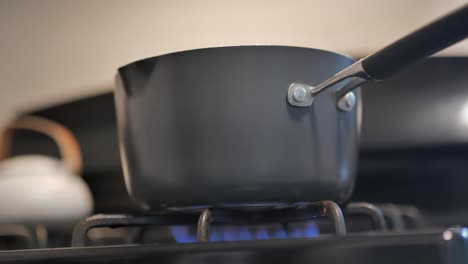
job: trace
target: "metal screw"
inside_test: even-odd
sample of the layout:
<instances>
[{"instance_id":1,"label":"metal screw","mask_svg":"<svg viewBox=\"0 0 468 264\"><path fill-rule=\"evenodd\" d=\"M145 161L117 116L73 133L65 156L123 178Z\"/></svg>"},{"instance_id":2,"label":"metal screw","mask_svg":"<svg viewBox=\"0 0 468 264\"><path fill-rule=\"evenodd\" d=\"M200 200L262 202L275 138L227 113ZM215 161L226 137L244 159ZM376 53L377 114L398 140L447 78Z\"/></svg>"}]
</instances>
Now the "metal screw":
<instances>
[{"instance_id":1,"label":"metal screw","mask_svg":"<svg viewBox=\"0 0 468 264\"><path fill-rule=\"evenodd\" d=\"M313 89L313 87L305 84L297 83L291 83L288 89L287 95L287 99L290 105L293 106L302 107L306 107L311 106L314 98L313 97L311 93Z\"/></svg>"},{"instance_id":2,"label":"metal screw","mask_svg":"<svg viewBox=\"0 0 468 264\"><path fill-rule=\"evenodd\" d=\"M339 110L347 112L353 109L353 108L356 103L356 98L354 93L353 92L349 92L339 100L337 106Z\"/></svg>"},{"instance_id":3,"label":"metal screw","mask_svg":"<svg viewBox=\"0 0 468 264\"><path fill-rule=\"evenodd\" d=\"M294 88L293 95L293 99L298 102L304 102L306 100L307 96L307 91L305 87L301 86L297 86Z\"/></svg>"}]
</instances>

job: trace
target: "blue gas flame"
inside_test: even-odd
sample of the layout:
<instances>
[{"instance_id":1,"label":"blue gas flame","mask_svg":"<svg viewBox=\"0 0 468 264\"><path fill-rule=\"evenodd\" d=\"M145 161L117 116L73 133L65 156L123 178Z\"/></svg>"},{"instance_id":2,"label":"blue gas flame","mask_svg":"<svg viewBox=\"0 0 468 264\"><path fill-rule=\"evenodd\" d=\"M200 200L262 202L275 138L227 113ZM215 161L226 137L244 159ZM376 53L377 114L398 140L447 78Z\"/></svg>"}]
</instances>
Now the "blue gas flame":
<instances>
[{"instance_id":1,"label":"blue gas flame","mask_svg":"<svg viewBox=\"0 0 468 264\"><path fill-rule=\"evenodd\" d=\"M177 243L193 243L197 242L197 240L196 235L191 232L192 231L190 227L186 226L182 226L176 225L178 226L171 226L170 228L171 232Z\"/></svg>"},{"instance_id":2,"label":"blue gas flame","mask_svg":"<svg viewBox=\"0 0 468 264\"><path fill-rule=\"evenodd\" d=\"M212 226L210 232L209 241L213 242L228 241L262 240L275 239L302 238L311 238L319 236L319 230L315 222L309 221L304 223L298 224L297 223L286 229L281 226L273 226L259 225L254 227L248 226ZM170 227L171 232L177 243L196 243L197 241L195 228L190 226L175 225Z\"/></svg>"}]
</instances>

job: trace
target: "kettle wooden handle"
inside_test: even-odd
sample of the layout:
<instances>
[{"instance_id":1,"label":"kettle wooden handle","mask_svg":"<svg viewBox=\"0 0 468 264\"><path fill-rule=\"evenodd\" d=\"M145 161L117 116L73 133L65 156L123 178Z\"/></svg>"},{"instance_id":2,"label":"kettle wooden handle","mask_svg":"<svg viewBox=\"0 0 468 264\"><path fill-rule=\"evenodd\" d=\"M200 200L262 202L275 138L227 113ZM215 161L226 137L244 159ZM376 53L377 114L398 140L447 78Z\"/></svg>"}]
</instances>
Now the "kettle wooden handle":
<instances>
[{"instance_id":1,"label":"kettle wooden handle","mask_svg":"<svg viewBox=\"0 0 468 264\"><path fill-rule=\"evenodd\" d=\"M66 127L56 122L42 117L34 116L23 116L15 119L7 125L0 136L0 160L6 159L10 155L12 138L15 130L29 130L43 134L48 136L55 141L60 151L63 160L70 171L76 174L80 174L82 167L82 161L80 147L73 133Z\"/></svg>"}]
</instances>

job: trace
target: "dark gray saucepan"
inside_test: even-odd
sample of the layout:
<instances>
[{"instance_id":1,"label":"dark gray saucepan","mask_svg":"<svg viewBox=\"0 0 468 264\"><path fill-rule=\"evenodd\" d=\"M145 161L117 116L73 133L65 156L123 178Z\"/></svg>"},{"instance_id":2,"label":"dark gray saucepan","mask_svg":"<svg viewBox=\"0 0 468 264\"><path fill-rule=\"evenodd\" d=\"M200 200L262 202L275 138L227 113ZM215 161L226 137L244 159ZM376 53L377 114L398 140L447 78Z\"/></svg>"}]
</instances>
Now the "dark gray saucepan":
<instances>
[{"instance_id":1,"label":"dark gray saucepan","mask_svg":"<svg viewBox=\"0 0 468 264\"><path fill-rule=\"evenodd\" d=\"M405 66L428 56L468 36L468 4L461 8L412 33L381 50L357 62L343 55L316 49L276 46L250 46L211 48L173 53L137 61L120 68L115 91L120 147L127 187L130 193L143 207L154 210L191 206L236 206L258 204L294 203L308 201L332 200L343 204L352 192L355 180L360 122L360 94L356 87L367 80L384 79Z\"/></svg>"}]
</instances>

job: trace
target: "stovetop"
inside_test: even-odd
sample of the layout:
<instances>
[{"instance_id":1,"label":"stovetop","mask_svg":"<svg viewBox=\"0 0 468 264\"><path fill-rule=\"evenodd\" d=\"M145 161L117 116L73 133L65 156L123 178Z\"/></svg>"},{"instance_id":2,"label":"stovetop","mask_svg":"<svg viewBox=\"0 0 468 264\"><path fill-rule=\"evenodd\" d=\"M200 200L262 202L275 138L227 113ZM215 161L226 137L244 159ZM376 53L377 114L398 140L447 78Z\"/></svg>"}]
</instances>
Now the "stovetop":
<instances>
[{"instance_id":1,"label":"stovetop","mask_svg":"<svg viewBox=\"0 0 468 264\"><path fill-rule=\"evenodd\" d=\"M208 208L190 213L147 215L96 215L86 219L76 226L69 247L0 251L0 262L32 263L191 263L344 263L348 264L385 263L400 263L449 264L468 263L468 229L460 227L446 228L436 228L425 224L419 211L415 207L387 204L375 205L367 203L350 203L342 209L329 200L316 203L302 204L286 208L258 211L242 211ZM144 239L143 234L151 233L149 227L156 227L157 240ZM36 231L29 239L40 241L40 232ZM24 231L13 235L27 237L27 229L16 228ZM163 232L169 233L169 239L160 238ZM101 229L113 232L92 233ZM363 218L368 220L365 228L362 227ZM241 236L241 232L250 232L250 236ZM185 227L185 233L180 231L180 227ZM224 235L213 235L214 231ZM355 229L360 223L361 229ZM346 218L345 223L342 212Z\"/></svg>"},{"instance_id":2,"label":"stovetop","mask_svg":"<svg viewBox=\"0 0 468 264\"><path fill-rule=\"evenodd\" d=\"M0 262L31 263L173 263L181 264L186 263L308 263L344 263L348 264L383 263L422 263L426 264L437 263L468 263L468 229L459 228L453 229L410 232L402 232L379 234L367 234L349 235L344 237L326 236L310 239L265 240L259 241L225 242L215 242L187 244L175 244L171 245L159 244L108 246L27 250L8 251L0 252Z\"/></svg>"}]
</instances>

